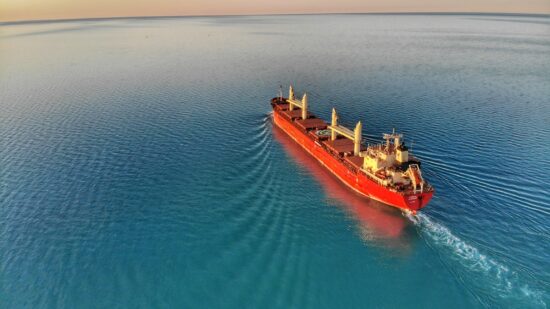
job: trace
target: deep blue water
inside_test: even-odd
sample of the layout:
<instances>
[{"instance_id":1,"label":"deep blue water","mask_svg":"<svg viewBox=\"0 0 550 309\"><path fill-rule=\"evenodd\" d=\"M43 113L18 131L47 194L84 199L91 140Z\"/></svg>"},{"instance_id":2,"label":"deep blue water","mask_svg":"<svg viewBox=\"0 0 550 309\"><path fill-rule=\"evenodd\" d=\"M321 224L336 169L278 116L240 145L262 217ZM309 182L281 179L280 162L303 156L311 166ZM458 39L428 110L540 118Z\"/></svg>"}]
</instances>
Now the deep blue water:
<instances>
[{"instance_id":1,"label":"deep blue water","mask_svg":"<svg viewBox=\"0 0 550 309\"><path fill-rule=\"evenodd\" d=\"M166 307L241 308L490 307L545 308L550 302L550 18L541 16L451 15L327 15L196 18L114 19L0 25L0 308ZM352 194L271 125L268 100L291 81L300 92L307 90L312 111L328 120L331 107L336 106L345 124L363 120L365 138L372 143L395 126L423 161L424 175L436 187L436 195L426 209L415 218Z\"/></svg>"}]
</instances>

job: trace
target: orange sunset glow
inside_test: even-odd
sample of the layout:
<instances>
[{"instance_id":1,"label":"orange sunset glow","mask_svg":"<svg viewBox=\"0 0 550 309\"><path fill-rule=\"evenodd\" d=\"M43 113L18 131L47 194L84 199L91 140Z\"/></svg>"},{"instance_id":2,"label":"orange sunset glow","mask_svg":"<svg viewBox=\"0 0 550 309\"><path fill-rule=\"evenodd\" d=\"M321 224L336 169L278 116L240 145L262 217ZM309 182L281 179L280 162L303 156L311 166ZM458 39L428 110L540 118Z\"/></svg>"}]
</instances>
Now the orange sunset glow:
<instances>
[{"instance_id":1,"label":"orange sunset glow","mask_svg":"<svg viewBox=\"0 0 550 309\"><path fill-rule=\"evenodd\" d=\"M115 1L107 0L85 1L59 0L0 0L0 21L88 18L140 16L172 16L205 15L291 14L312 13L353 13L386 12L488 12L511 13L529 13L546 14L550 13L550 0L528 0L524 1L502 0L467 0L463 1L445 0L427 0L417 1L395 0L374 0L370 1L348 0L337 1L317 0L283 0L279 1L257 0L238 0L230 1L208 0L188 0L184 1L172 0L121 0Z\"/></svg>"}]
</instances>

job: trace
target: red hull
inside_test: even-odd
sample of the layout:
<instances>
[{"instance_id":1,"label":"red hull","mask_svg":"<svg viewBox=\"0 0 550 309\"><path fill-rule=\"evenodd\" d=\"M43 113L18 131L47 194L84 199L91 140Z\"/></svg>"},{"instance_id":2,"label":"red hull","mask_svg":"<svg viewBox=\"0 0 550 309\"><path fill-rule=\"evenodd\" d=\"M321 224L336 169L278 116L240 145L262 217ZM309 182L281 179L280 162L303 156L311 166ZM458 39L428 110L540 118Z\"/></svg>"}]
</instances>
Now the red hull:
<instances>
[{"instance_id":1,"label":"red hull","mask_svg":"<svg viewBox=\"0 0 550 309\"><path fill-rule=\"evenodd\" d=\"M290 121L281 116L277 110L274 110L273 115L274 123L311 155L315 158L333 174L341 180L345 184L357 192L365 196L379 201L385 204L415 213L428 204L433 195L433 191L422 193L412 194L407 194L390 190L370 179L364 174L352 171L337 158L328 152L318 143L308 136L298 128Z\"/></svg>"}]
</instances>

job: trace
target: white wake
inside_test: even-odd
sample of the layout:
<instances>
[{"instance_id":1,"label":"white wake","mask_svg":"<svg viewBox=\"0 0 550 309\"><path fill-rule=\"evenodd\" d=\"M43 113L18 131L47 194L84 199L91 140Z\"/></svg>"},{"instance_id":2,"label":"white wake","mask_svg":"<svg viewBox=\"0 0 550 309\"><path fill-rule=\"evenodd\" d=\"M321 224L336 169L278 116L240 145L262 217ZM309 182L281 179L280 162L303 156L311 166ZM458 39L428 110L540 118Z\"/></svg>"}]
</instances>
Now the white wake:
<instances>
[{"instance_id":1,"label":"white wake","mask_svg":"<svg viewBox=\"0 0 550 309\"><path fill-rule=\"evenodd\" d=\"M526 300L531 300L532 306L546 308L546 304L544 300L541 292L532 290L526 284L522 284L520 279L516 273L500 263L483 254L476 248L453 234L448 228L441 224L436 222L424 214L419 214L415 216L407 215L414 224L419 227L422 235L427 237L431 245L437 249L441 256L450 257L452 262L460 265L462 269L455 270L468 273L466 277L472 279L464 283L469 286L474 294L485 294L495 300L500 299L509 305L508 301L518 301L523 303Z\"/></svg>"}]
</instances>

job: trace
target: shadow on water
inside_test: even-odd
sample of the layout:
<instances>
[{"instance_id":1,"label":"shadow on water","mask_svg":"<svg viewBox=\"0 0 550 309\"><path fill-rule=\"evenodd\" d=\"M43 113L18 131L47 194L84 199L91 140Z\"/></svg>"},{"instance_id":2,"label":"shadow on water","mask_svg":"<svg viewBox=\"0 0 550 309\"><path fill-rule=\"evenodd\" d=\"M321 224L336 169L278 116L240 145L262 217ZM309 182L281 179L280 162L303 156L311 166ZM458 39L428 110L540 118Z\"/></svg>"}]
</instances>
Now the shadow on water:
<instances>
[{"instance_id":1,"label":"shadow on water","mask_svg":"<svg viewBox=\"0 0 550 309\"><path fill-rule=\"evenodd\" d=\"M254 35L267 36L281 36L285 35L285 34L281 32L267 31L253 31L248 33Z\"/></svg>"},{"instance_id":2,"label":"shadow on water","mask_svg":"<svg viewBox=\"0 0 550 309\"><path fill-rule=\"evenodd\" d=\"M321 185L326 195L328 202L341 208L355 220L358 222L358 230L362 239L369 244L389 249L395 254L400 255L407 255L411 250L411 243L414 233L408 232L413 230L413 225L399 210L391 208L377 201L366 198L354 192L343 184L334 176L327 171L323 166L307 153L278 127L273 126L273 136L283 147L286 152L302 167L306 169Z\"/></svg>"},{"instance_id":3,"label":"shadow on water","mask_svg":"<svg viewBox=\"0 0 550 309\"><path fill-rule=\"evenodd\" d=\"M129 29L146 26L149 27L155 27L156 25L150 22L151 19L130 18L128 19L87 19L47 21L40 21L15 23L0 23L0 27L5 27L21 25L24 26L30 26L30 29L26 28L29 31L19 32L7 35L0 35L0 37L7 38L11 38L35 36L62 34L70 32L81 32L99 30L122 29ZM41 25L47 25L55 28L44 30L31 30L36 28Z\"/></svg>"},{"instance_id":4,"label":"shadow on water","mask_svg":"<svg viewBox=\"0 0 550 309\"><path fill-rule=\"evenodd\" d=\"M63 33L70 32L76 32L97 29L105 29L116 28L113 26L108 26L88 24L89 25L83 25L71 27L67 27L47 30L34 31L21 33L5 36L6 38L11 37L18 37L35 36L53 34Z\"/></svg>"},{"instance_id":5,"label":"shadow on water","mask_svg":"<svg viewBox=\"0 0 550 309\"><path fill-rule=\"evenodd\" d=\"M550 25L550 17L549 19L547 15L543 15L539 16L535 16L540 19L536 19L514 18L479 18L475 17L465 18L469 20L484 21L506 22L519 23L535 24Z\"/></svg>"}]
</instances>

